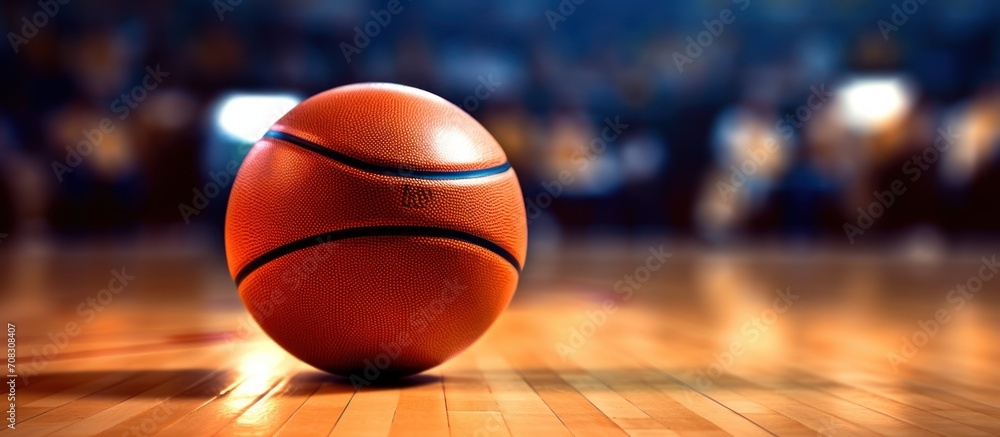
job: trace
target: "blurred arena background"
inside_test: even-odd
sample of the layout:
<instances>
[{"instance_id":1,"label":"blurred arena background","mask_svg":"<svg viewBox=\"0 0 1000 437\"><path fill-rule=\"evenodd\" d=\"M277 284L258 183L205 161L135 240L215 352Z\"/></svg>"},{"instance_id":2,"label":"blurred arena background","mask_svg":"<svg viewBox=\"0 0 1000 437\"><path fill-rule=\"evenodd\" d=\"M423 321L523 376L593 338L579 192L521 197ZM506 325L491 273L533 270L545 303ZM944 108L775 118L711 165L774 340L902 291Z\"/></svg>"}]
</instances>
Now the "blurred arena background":
<instances>
[{"instance_id":1,"label":"blurred arena background","mask_svg":"<svg viewBox=\"0 0 1000 437\"><path fill-rule=\"evenodd\" d=\"M436 432L480 436L483 425L501 418L513 435L654 434L817 435L1000 435L1000 296L994 278L1000 231L1000 2L992 0L709 0L705 1L515 0L492 2L448 0L146 0L32 0L0 3L0 67L0 304L10 331L16 326L18 373L39 382L17 387L19 427L29 435L119 435L142 424L166 435L305 433L299 430L399 430ZM407 387L359 391L292 360L261 332L240 301L226 264L222 225L232 180L249 148L283 113L308 96L345 84L381 81L424 88L465 109L498 139L520 179L528 214L529 254L512 305L479 343ZM308 260L293 275L316 275L320 261ZM157 401L177 409L164 421ZM441 401L415 410L417 397Z\"/></svg>"},{"instance_id":2,"label":"blurred arena background","mask_svg":"<svg viewBox=\"0 0 1000 437\"><path fill-rule=\"evenodd\" d=\"M198 241L221 250L221 228L231 171L263 129L300 99L329 88L359 81L390 81L427 89L465 108L498 137L520 176L528 208L533 246L554 247L575 236L664 234L687 242L721 244L768 240L827 245L917 244L932 248L986 241L998 237L997 205L1000 119L1000 7L990 0L930 1L868 1L726 0L687 2L514 1L485 4L446 0L386 2L92 1L4 2L1 21L11 47L0 50L5 90L0 99L0 225L7 247L23 242Z\"/></svg>"}]
</instances>

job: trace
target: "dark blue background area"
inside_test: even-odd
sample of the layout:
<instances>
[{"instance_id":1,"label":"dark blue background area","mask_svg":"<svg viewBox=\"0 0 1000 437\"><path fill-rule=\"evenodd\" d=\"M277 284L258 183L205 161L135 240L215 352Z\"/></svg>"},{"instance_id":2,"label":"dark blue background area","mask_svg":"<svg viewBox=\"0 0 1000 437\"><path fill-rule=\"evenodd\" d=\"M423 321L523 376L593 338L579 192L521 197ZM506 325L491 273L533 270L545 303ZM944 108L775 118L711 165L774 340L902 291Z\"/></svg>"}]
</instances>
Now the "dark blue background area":
<instances>
[{"instance_id":1,"label":"dark blue background area","mask_svg":"<svg viewBox=\"0 0 1000 437\"><path fill-rule=\"evenodd\" d=\"M775 0L668 2L586 0L478 2L434 0L401 1L402 10L347 62L343 50L388 2L321 1L266 2L154 1L145 2L71 0L16 53L9 45L0 49L4 91L0 96L0 137L4 177L0 179L1 227L15 229L27 221L42 220L58 233L77 234L125 232L183 224L176 204L190 201L192 190L205 185L213 165L203 159L216 135L212 111L220 99L233 92L312 94L348 83L378 81L396 82L427 89L461 106L486 76L503 84L471 112L499 137L519 174L527 200L542 194L560 152L553 139L563 122L575 125L585 143L608 117L619 117L631 127L599 157L609 172L594 175L594 185L568 187L544 212L543 223L565 232L637 232L652 230L713 239L699 208L717 195L712 185L729 168L712 149L723 112L736 107L775 122L804 103L815 85L834 86L852 77L887 75L906 78L914 87L913 125L941 123L973 102L991 106L1000 79L1000 7L994 0L926 1L885 39L879 21L890 22L903 1L811 1ZM851 183L828 174L804 130L790 140L788 159L723 234L842 239L844 222L852 222L869 199L855 197ZM889 236L927 225L953 237L1000 232L995 196L1000 188L995 151L978 159L972 178L958 185L942 183L936 167L875 226L876 234ZM123 158L92 172L93 159L61 183L52 174L51 163L63 160L75 134L57 135L71 113L97 119L114 115L107 109L118 96L143 80L146 67L157 65L171 75L121 126ZM898 178L904 158L927 145L916 141L850 176L869 193ZM680 72L676 57L727 8L736 18ZM21 32L22 20L42 10L37 2L7 2L0 6L2 33ZM218 201L197 219L216 228L225 210ZM190 118L166 125L154 106L164 114L185 114ZM656 162L652 171L633 177L642 161ZM26 209L18 198L40 198L42 206ZM507 141L523 133L522 147Z\"/></svg>"}]
</instances>

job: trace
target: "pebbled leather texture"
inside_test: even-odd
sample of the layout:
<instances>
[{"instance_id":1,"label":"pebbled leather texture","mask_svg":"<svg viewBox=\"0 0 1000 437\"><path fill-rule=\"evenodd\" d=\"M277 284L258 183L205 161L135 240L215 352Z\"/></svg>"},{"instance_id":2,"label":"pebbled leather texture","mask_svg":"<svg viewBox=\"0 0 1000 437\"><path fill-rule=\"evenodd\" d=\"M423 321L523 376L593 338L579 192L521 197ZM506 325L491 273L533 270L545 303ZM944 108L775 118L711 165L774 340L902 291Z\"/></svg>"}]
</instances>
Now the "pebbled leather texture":
<instances>
[{"instance_id":1,"label":"pebbled leather texture","mask_svg":"<svg viewBox=\"0 0 1000 437\"><path fill-rule=\"evenodd\" d=\"M267 334L292 354L317 368L344 375L361 369L384 353L384 346L400 335L413 335L411 340L381 371L402 376L431 368L467 347L493 323L514 294L519 272L502 256L469 242L437 237L382 236L350 238L316 245L281 256L253 270L239 286L241 299ZM225 237L230 271L234 278L250 261L291 242L327 232L370 226L428 226L459 231L486 239L507 251L523 265L527 246L526 212L514 170L482 177L435 180L380 174L358 169L280 139L263 138L251 149L236 178L227 211ZM417 170L460 171L492 168L507 162L502 149L483 127L459 108L432 94L400 85L360 84L333 89L306 100L276 123L272 130L288 133L367 163ZM416 328L413 319L429 305L435 305L439 314Z\"/></svg>"},{"instance_id":2,"label":"pebbled leather texture","mask_svg":"<svg viewBox=\"0 0 1000 437\"><path fill-rule=\"evenodd\" d=\"M508 304L516 286L518 274L512 266L487 250L465 242L436 238L391 236L348 239L300 250L267 264L251 275L240 286L241 298L262 329L288 352L310 365L334 374L362 376L368 363L376 363L379 373L401 376L417 373L435 366L466 348L482 335Z\"/></svg>"},{"instance_id":3,"label":"pebbled leather texture","mask_svg":"<svg viewBox=\"0 0 1000 437\"><path fill-rule=\"evenodd\" d=\"M492 241L513 254L523 265L525 250L523 228L525 217L519 186L513 169L501 174L477 178L450 180L428 180L375 174L356 169L279 140L265 138L257 143L248 155L237 177L230 199L227 222L238 226L227 226L227 239L240 242L229 250L229 265L233 276L250 261L285 243L331 231L364 226L405 225L436 226L470 233Z\"/></svg>"}]
</instances>

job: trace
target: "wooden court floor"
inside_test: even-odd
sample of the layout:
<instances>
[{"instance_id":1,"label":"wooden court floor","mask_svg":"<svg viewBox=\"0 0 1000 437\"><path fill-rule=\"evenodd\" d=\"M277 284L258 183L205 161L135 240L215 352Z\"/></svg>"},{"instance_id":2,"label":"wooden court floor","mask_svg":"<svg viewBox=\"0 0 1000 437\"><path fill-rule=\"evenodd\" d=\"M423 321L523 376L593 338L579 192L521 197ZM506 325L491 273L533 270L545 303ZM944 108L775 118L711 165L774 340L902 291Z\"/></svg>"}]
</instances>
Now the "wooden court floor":
<instances>
[{"instance_id":1,"label":"wooden court floor","mask_svg":"<svg viewBox=\"0 0 1000 437\"><path fill-rule=\"evenodd\" d=\"M642 271L650 246L639 243L576 248L532 254L516 299L494 327L471 348L438 368L398 383L354 389L347 381L308 368L276 347L247 319L218 255L191 249L154 251L34 248L7 249L2 255L3 317L17 328L16 430L3 428L4 435L178 435L386 435L523 436L614 435L1000 435L1000 287L985 276L983 257L992 258L990 250L968 250L950 254L811 252L793 248L727 251L679 248L661 269ZM80 310L113 276L113 268L134 278L99 311ZM974 285L978 276L981 289L958 303L956 285Z\"/></svg>"}]
</instances>

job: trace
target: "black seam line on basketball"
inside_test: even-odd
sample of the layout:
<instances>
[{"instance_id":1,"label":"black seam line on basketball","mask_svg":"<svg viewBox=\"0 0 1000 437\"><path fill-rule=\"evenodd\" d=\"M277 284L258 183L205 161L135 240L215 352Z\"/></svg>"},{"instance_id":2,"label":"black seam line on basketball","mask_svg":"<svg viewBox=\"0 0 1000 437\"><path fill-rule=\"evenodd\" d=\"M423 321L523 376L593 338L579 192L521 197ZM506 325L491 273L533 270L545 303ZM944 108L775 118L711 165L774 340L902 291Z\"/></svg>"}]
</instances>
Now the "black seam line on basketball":
<instances>
[{"instance_id":1,"label":"black seam line on basketball","mask_svg":"<svg viewBox=\"0 0 1000 437\"><path fill-rule=\"evenodd\" d=\"M293 135L278 131L271 130L265 133L265 137L279 140L305 149L352 167L374 173L391 176L438 180L447 179L464 179L484 177L503 173L511 168L509 162L493 167L483 169L450 171L416 170L379 165L366 162Z\"/></svg>"},{"instance_id":2,"label":"black seam line on basketball","mask_svg":"<svg viewBox=\"0 0 1000 437\"><path fill-rule=\"evenodd\" d=\"M366 227L350 228L316 235L298 240L284 245L267 252L252 260L239 271L234 279L238 285L255 270L276 259L299 250L323 244L346 239L364 237L387 236L434 237L457 240L476 245L492 252L506 260L520 273L521 267L516 257L505 249L490 240L460 231L442 228L418 226L372 226Z\"/></svg>"}]
</instances>

